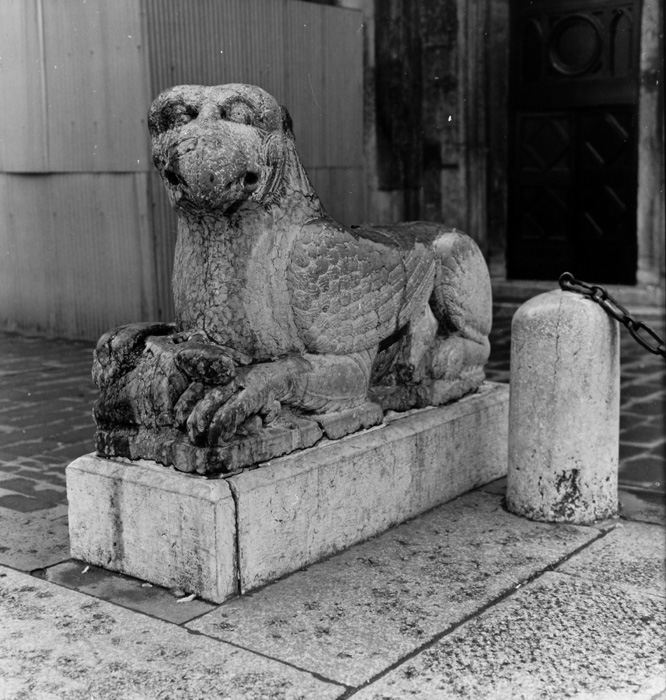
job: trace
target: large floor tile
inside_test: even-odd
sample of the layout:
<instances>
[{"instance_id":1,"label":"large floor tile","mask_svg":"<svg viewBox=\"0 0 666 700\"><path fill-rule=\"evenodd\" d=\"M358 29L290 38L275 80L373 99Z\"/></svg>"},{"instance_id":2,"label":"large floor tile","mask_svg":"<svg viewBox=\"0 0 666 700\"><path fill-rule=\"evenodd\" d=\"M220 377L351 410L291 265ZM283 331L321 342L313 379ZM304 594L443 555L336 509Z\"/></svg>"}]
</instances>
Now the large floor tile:
<instances>
[{"instance_id":1,"label":"large floor tile","mask_svg":"<svg viewBox=\"0 0 666 700\"><path fill-rule=\"evenodd\" d=\"M657 525L637 523L626 523L616 528L558 567L558 571L611 584L629 586L641 591L666 596L666 529Z\"/></svg>"},{"instance_id":2,"label":"large floor tile","mask_svg":"<svg viewBox=\"0 0 666 700\"><path fill-rule=\"evenodd\" d=\"M461 700L560 700L567 697L582 700L650 700L666 687L665 641L663 636L666 614L662 598L560 574L549 573L474 619L353 696L355 700L454 699Z\"/></svg>"},{"instance_id":3,"label":"large floor tile","mask_svg":"<svg viewBox=\"0 0 666 700\"><path fill-rule=\"evenodd\" d=\"M28 571L53 565L69 558L69 539L66 506L58 506L54 509L29 513L21 513L0 507L0 526L2 533L0 540L0 564L10 566L18 570Z\"/></svg>"},{"instance_id":4,"label":"large floor tile","mask_svg":"<svg viewBox=\"0 0 666 700\"><path fill-rule=\"evenodd\" d=\"M344 690L339 686L318 680L310 674L216 640L190 633L181 627L147 617L8 569L0 569L0 697L4 700L152 700L257 699L294 700L337 698Z\"/></svg>"},{"instance_id":5,"label":"large floor tile","mask_svg":"<svg viewBox=\"0 0 666 700\"><path fill-rule=\"evenodd\" d=\"M476 610L599 535L597 529L536 523L514 516L503 510L500 497L476 491L361 545L249 595L231 601L189 624L190 628L300 666L350 685L359 685Z\"/></svg>"},{"instance_id":6,"label":"large floor tile","mask_svg":"<svg viewBox=\"0 0 666 700\"><path fill-rule=\"evenodd\" d=\"M185 595L185 591L171 590L78 561L70 560L47 569L43 574L46 580L90 595L173 623L180 624L212 610L215 606L202 600Z\"/></svg>"}]
</instances>

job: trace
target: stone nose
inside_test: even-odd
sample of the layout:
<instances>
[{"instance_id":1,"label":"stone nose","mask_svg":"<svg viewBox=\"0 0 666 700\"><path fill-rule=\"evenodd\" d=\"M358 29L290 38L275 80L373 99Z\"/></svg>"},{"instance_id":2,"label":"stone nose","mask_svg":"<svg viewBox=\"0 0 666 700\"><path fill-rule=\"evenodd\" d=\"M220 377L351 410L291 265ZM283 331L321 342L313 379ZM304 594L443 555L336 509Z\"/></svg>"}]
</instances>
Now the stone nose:
<instances>
[{"instance_id":1,"label":"stone nose","mask_svg":"<svg viewBox=\"0 0 666 700\"><path fill-rule=\"evenodd\" d=\"M200 135L194 148L184 148L179 152L175 163L165 170L164 177L173 185L180 186L194 196L198 194L207 197L219 197L224 200L249 198L260 188L261 172L255 157L249 157L246 148L242 148L227 132L222 124L221 127Z\"/></svg>"},{"instance_id":2,"label":"stone nose","mask_svg":"<svg viewBox=\"0 0 666 700\"><path fill-rule=\"evenodd\" d=\"M223 111L220 106L213 102L206 102L200 107L197 119L198 122L203 122L220 121L223 116Z\"/></svg>"}]
</instances>

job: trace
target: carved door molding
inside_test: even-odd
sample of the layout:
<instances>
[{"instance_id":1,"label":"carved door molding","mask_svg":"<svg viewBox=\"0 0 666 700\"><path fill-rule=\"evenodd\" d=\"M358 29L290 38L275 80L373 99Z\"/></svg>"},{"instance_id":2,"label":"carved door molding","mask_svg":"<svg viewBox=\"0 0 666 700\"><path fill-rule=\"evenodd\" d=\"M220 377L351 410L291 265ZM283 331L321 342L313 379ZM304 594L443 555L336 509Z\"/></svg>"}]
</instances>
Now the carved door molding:
<instances>
[{"instance_id":1,"label":"carved door molding","mask_svg":"<svg viewBox=\"0 0 666 700\"><path fill-rule=\"evenodd\" d=\"M632 284L636 281L637 112L638 93L638 46L640 31L639 0L514 0L512 7L512 45L510 119L508 276L512 278L554 279L567 268L577 276L601 282Z\"/></svg>"}]
</instances>

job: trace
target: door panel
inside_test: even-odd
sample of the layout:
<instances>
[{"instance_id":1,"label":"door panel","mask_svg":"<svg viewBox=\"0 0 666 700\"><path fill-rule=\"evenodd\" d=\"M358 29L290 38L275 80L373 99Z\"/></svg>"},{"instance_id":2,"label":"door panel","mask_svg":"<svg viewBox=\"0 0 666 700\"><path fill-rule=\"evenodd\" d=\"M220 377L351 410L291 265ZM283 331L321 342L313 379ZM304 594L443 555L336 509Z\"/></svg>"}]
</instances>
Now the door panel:
<instances>
[{"instance_id":1,"label":"door panel","mask_svg":"<svg viewBox=\"0 0 666 700\"><path fill-rule=\"evenodd\" d=\"M635 29L639 20L637 1L602 2L598 0L514 0L512 30L511 141L510 146L508 276L513 278L555 279L564 269L599 282L635 283L637 159L636 115L637 91Z\"/></svg>"}]
</instances>

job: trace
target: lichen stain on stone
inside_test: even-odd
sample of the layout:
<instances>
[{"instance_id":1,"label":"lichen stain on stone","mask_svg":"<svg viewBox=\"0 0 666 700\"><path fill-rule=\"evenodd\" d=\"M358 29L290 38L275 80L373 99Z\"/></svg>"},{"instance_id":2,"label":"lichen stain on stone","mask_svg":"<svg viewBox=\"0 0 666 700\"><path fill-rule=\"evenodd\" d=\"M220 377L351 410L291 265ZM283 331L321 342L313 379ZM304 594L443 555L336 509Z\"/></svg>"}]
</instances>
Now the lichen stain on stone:
<instances>
[{"instance_id":1,"label":"lichen stain on stone","mask_svg":"<svg viewBox=\"0 0 666 700\"><path fill-rule=\"evenodd\" d=\"M568 520L575 516L578 509L585 506L582 497L580 487L580 469L573 469L569 471L564 471L555 478L554 486L560 497L552 504L552 512L554 517Z\"/></svg>"}]
</instances>

